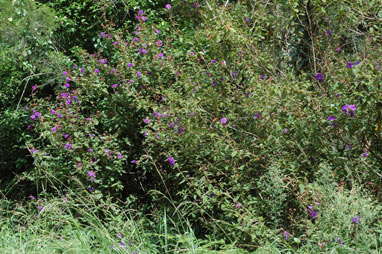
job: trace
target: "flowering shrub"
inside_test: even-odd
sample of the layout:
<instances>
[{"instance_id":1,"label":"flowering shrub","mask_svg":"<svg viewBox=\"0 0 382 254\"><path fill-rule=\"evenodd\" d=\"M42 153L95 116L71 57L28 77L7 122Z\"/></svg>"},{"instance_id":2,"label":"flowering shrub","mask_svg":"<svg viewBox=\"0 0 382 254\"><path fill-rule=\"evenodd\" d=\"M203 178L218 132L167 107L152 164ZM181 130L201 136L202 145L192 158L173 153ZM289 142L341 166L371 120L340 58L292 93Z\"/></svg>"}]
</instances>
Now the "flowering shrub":
<instances>
[{"instance_id":1,"label":"flowering shrub","mask_svg":"<svg viewBox=\"0 0 382 254\"><path fill-rule=\"evenodd\" d=\"M119 29L109 24L99 36L99 52L91 54L76 48L76 62L67 62L54 98L42 99L38 85L32 88L33 99L25 110L29 113L30 135L27 145L34 159L34 169L25 174L48 190L53 181L73 189L85 186L96 197L108 196L125 201L133 195L138 200L135 204L147 208L173 205L172 212L185 214L192 224L198 226L195 233L246 246L250 249L266 245L271 239L288 249L315 242L322 251L328 239L339 239L336 244L354 238L352 245L376 249L379 243L369 244L372 236L363 229L362 234L356 234L366 220L370 228L376 226L372 211L373 202L367 202L358 186L364 186L368 183L380 184L381 152L381 79L378 58L381 52L380 35L373 30L379 28L380 13L372 1L367 8L357 2L338 1L329 5L324 1L291 1L242 1L232 4L227 1L207 1L205 5L185 2L165 5L157 13L167 17L169 29L162 29L161 24L153 22L143 9L136 11L134 29ZM347 218L334 215L336 201L346 203ZM185 8L192 21L183 26L179 18ZM381 199L375 186L364 192L375 199ZM352 200L368 205L367 210L351 206ZM337 221L339 229L328 232L330 221ZM352 18L359 12L363 13L364 23ZM160 218L158 210L154 209L154 220ZM353 200L349 190L358 190ZM343 233L351 228L352 234Z\"/></svg>"}]
</instances>

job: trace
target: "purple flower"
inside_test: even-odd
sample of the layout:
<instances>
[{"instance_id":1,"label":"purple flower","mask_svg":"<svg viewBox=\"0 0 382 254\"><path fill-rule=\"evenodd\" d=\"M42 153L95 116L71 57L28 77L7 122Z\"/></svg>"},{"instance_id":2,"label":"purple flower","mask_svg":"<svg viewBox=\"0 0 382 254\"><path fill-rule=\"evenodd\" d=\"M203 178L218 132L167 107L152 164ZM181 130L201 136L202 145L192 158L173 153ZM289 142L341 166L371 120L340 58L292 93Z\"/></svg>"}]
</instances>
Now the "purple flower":
<instances>
[{"instance_id":1,"label":"purple flower","mask_svg":"<svg viewBox=\"0 0 382 254\"><path fill-rule=\"evenodd\" d=\"M354 67L355 67L360 64L360 61L358 61L354 63L353 66Z\"/></svg>"},{"instance_id":2,"label":"purple flower","mask_svg":"<svg viewBox=\"0 0 382 254\"><path fill-rule=\"evenodd\" d=\"M327 29L327 33L330 37L331 36L333 32L331 32L333 31L329 29L328 31Z\"/></svg>"},{"instance_id":3,"label":"purple flower","mask_svg":"<svg viewBox=\"0 0 382 254\"><path fill-rule=\"evenodd\" d=\"M183 133L184 130L181 126L180 128L179 126L178 131L179 134Z\"/></svg>"},{"instance_id":4,"label":"purple flower","mask_svg":"<svg viewBox=\"0 0 382 254\"><path fill-rule=\"evenodd\" d=\"M132 63L128 63L128 67L131 68L133 66Z\"/></svg>"},{"instance_id":5,"label":"purple flower","mask_svg":"<svg viewBox=\"0 0 382 254\"><path fill-rule=\"evenodd\" d=\"M171 5L169 4L168 4L164 7L166 7L166 9L170 10L171 9Z\"/></svg>"},{"instance_id":6,"label":"purple flower","mask_svg":"<svg viewBox=\"0 0 382 254\"><path fill-rule=\"evenodd\" d=\"M352 223L357 224L361 223L360 222L360 215L359 215L355 217L352 217Z\"/></svg>"},{"instance_id":7,"label":"purple flower","mask_svg":"<svg viewBox=\"0 0 382 254\"><path fill-rule=\"evenodd\" d=\"M336 117L334 116L329 116L328 119L330 121L336 120Z\"/></svg>"},{"instance_id":8,"label":"purple flower","mask_svg":"<svg viewBox=\"0 0 382 254\"><path fill-rule=\"evenodd\" d=\"M81 73L84 73L85 70L82 66L81 71Z\"/></svg>"},{"instance_id":9,"label":"purple flower","mask_svg":"<svg viewBox=\"0 0 382 254\"><path fill-rule=\"evenodd\" d=\"M163 53L159 53L158 55L158 59L163 59L161 58L165 55Z\"/></svg>"},{"instance_id":10,"label":"purple flower","mask_svg":"<svg viewBox=\"0 0 382 254\"><path fill-rule=\"evenodd\" d=\"M103 38L107 35L103 32L100 33L102 34L100 34L102 38Z\"/></svg>"},{"instance_id":11,"label":"purple flower","mask_svg":"<svg viewBox=\"0 0 382 254\"><path fill-rule=\"evenodd\" d=\"M117 235L120 240L122 237L123 237L121 233L117 233L119 234Z\"/></svg>"},{"instance_id":12,"label":"purple flower","mask_svg":"<svg viewBox=\"0 0 382 254\"><path fill-rule=\"evenodd\" d=\"M308 210L308 213L310 217L314 219L318 216L318 212L315 210L314 210L312 206L309 206L307 210Z\"/></svg>"},{"instance_id":13,"label":"purple flower","mask_svg":"<svg viewBox=\"0 0 382 254\"><path fill-rule=\"evenodd\" d=\"M141 72L137 72L137 76L140 77L142 76L142 73Z\"/></svg>"},{"instance_id":14,"label":"purple flower","mask_svg":"<svg viewBox=\"0 0 382 254\"><path fill-rule=\"evenodd\" d=\"M147 50L142 48L139 49L139 54L142 55L147 53Z\"/></svg>"},{"instance_id":15,"label":"purple flower","mask_svg":"<svg viewBox=\"0 0 382 254\"><path fill-rule=\"evenodd\" d=\"M57 130L57 129L58 128L54 127L51 129L54 134Z\"/></svg>"},{"instance_id":16,"label":"purple flower","mask_svg":"<svg viewBox=\"0 0 382 254\"><path fill-rule=\"evenodd\" d=\"M113 84L112 86L113 88L117 88L118 86L118 84Z\"/></svg>"},{"instance_id":17,"label":"purple flower","mask_svg":"<svg viewBox=\"0 0 382 254\"><path fill-rule=\"evenodd\" d=\"M132 160L131 163L132 164L136 164L138 162L136 160Z\"/></svg>"},{"instance_id":18,"label":"purple flower","mask_svg":"<svg viewBox=\"0 0 382 254\"><path fill-rule=\"evenodd\" d=\"M352 63L351 62L347 62L346 65L347 68L351 69L352 67Z\"/></svg>"},{"instance_id":19,"label":"purple flower","mask_svg":"<svg viewBox=\"0 0 382 254\"><path fill-rule=\"evenodd\" d=\"M118 156L118 159L122 159L123 157L122 153L121 155L120 153Z\"/></svg>"},{"instance_id":20,"label":"purple flower","mask_svg":"<svg viewBox=\"0 0 382 254\"><path fill-rule=\"evenodd\" d=\"M69 82L68 84L67 82L65 85L66 88L69 88L70 86Z\"/></svg>"},{"instance_id":21,"label":"purple flower","mask_svg":"<svg viewBox=\"0 0 382 254\"><path fill-rule=\"evenodd\" d=\"M156 46L162 47L163 46L163 42L160 40L158 40L156 44L158 45Z\"/></svg>"},{"instance_id":22,"label":"purple flower","mask_svg":"<svg viewBox=\"0 0 382 254\"><path fill-rule=\"evenodd\" d=\"M89 189L90 192L93 192L95 189L92 185Z\"/></svg>"},{"instance_id":23,"label":"purple flower","mask_svg":"<svg viewBox=\"0 0 382 254\"><path fill-rule=\"evenodd\" d=\"M162 32L160 30L156 30L156 33L159 34Z\"/></svg>"},{"instance_id":24,"label":"purple flower","mask_svg":"<svg viewBox=\"0 0 382 254\"><path fill-rule=\"evenodd\" d=\"M88 152L93 152L93 150L94 149L90 148L89 147Z\"/></svg>"},{"instance_id":25,"label":"purple flower","mask_svg":"<svg viewBox=\"0 0 382 254\"><path fill-rule=\"evenodd\" d=\"M365 151L363 154L363 158L364 156L366 158L368 155L369 154Z\"/></svg>"},{"instance_id":26,"label":"purple flower","mask_svg":"<svg viewBox=\"0 0 382 254\"><path fill-rule=\"evenodd\" d=\"M91 179L92 182L96 181L95 180L95 172L91 171L88 171L88 175Z\"/></svg>"},{"instance_id":27,"label":"purple flower","mask_svg":"<svg viewBox=\"0 0 382 254\"><path fill-rule=\"evenodd\" d=\"M142 21L146 21L148 19L144 16L140 17L142 18Z\"/></svg>"},{"instance_id":28,"label":"purple flower","mask_svg":"<svg viewBox=\"0 0 382 254\"><path fill-rule=\"evenodd\" d=\"M175 165L175 161L173 157L169 157L168 160L168 161L173 167Z\"/></svg>"},{"instance_id":29,"label":"purple flower","mask_svg":"<svg viewBox=\"0 0 382 254\"><path fill-rule=\"evenodd\" d=\"M138 14L141 15L143 15L143 10L139 10Z\"/></svg>"},{"instance_id":30,"label":"purple flower","mask_svg":"<svg viewBox=\"0 0 382 254\"><path fill-rule=\"evenodd\" d=\"M286 231L284 231L283 234L285 237L286 241L288 241L290 236L290 234Z\"/></svg>"},{"instance_id":31,"label":"purple flower","mask_svg":"<svg viewBox=\"0 0 382 254\"><path fill-rule=\"evenodd\" d=\"M261 116L260 113L257 113L254 117L254 119L256 119L260 117Z\"/></svg>"},{"instance_id":32,"label":"purple flower","mask_svg":"<svg viewBox=\"0 0 382 254\"><path fill-rule=\"evenodd\" d=\"M116 41L112 44L114 45L118 45L118 41Z\"/></svg>"},{"instance_id":33,"label":"purple flower","mask_svg":"<svg viewBox=\"0 0 382 254\"><path fill-rule=\"evenodd\" d=\"M317 73L315 76L317 80L321 83L323 80L323 75L321 73Z\"/></svg>"},{"instance_id":34,"label":"purple flower","mask_svg":"<svg viewBox=\"0 0 382 254\"><path fill-rule=\"evenodd\" d=\"M65 145L65 149L70 150L72 150L73 149L71 144L67 142Z\"/></svg>"},{"instance_id":35,"label":"purple flower","mask_svg":"<svg viewBox=\"0 0 382 254\"><path fill-rule=\"evenodd\" d=\"M225 117L221 119L221 122L223 125L227 123L227 119Z\"/></svg>"},{"instance_id":36,"label":"purple flower","mask_svg":"<svg viewBox=\"0 0 382 254\"><path fill-rule=\"evenodd\" d=\"M97 74L99 73L99 69L96 68L95 71L96 75Z\"/></svg>"},{"instance_id":37,"label":"purple flower","mask_svg":"<svg viewBox=\"0 0 382 254\"><path fill-rule=\"evenodd\" d=\"M354 115L354 111L356 111L356 106L354 105L350 105L346 104L340 109L347 114L349 113L349 109L350 111L350 116L353 117Z\"/></svg>"},{"instance_id":38,"label":"purple flower","mask_svg":"<svg viewBox=\"0 0 382 254\"><path fill-rule=\"evenodd\" d=\"M33 195L31 195L28 197L32 200L36 199L35 198Z\"/></svg>"},{"instance_id":39,"label":"purple flower","mask_svg":"<svg viewBox=\"0 0 382 254\"><path fill-rule=\"evenodd\" d=\"M341 48L337 48L335 49L339 54L341 52Z\"/></svg>"},{"instance_id":40,"label":"purple flower","mask_svg":"<svg viewBox=\"0 0 382 254\"><path fill-rule=\"evenodd\" d=\"M33 120L37 119L36 118L36 116L34 114L29 117Z\"/></svg>"},{"instance_id":41,"label":"purple flower","mask_svg":"<svg viewBox=\"0 0 382 254\"><path fill-rule=\"evenodd\" d=\"M61 74L64 76L68 75L67 74L67 72L65 71Z\"/></svg>"},{"instance_id":42,"label":"purple flower","mask_svg":"<svg viewBox=\"0 0 382 254\"><path fill-rule=\"evenodd\" d=\"M282 132L282 134L285 134L288 130L286 127Z\"/></svg>"},{"instance_id":43,"label":"purple flower","mask_svg":"<svg viewBox=\"0 0 382 254\"><path fill-rule=\"evenodd\" d=\"M138 42L140 40L136 37L134 37L133 40L134 42Z\"/></svg>"},{"instance_id":44,"label":"purple flower","mask_svg":"<svg viewBox=\"0 0 382 254\"><path fill-rule=\"evenodd\" d=\"M43 207L40 205L36 208L40 211L42 211Z\"/></svg>"},{"instance_id":45,"label":"purple flower","mask_svg":"<svg viewBox=\"0 0 382 254\"><path fill-rule=\"evenodd\" d=\"M214 59L210 61L212 62L210 63L216 63L216 60Z\"/></svg>"},{"instance_id":46,"label":"purple flower","mask_svg":"<svg viewBox=\"0 0 382 254\"><path fill-rule=\"evenodd\" d=\"M237 207L235 208L239 208L237 209L241 208L242 204L241 203L237 203L235 206Z\"/></svg>"},{"instance_id":47,"label":"purple flower","mask_svg":"<svg viewBox=\"0 0 382 254\"><path fill-rule=\"evenodd\" d=\"M147 125L150 121L150 119L146 118L145 120L144 118L144 121Z\"/></svg>"},{"instance_id":48,"label":"purple flower","mask_svg":"<svg viewBox=\"0 0 382 254\"><path fill-rule=\"evenodd\" d=\"M190 53L191 56L194 56L194 52L192 50Z\"/></svg>"},{"instance_id":49,"label":"purple flower","mask_svg":"<svg viewBox=\"0 0 382 254\"><path fill-rule=\"evenodd\" d=\"M33 85L35 86L32 86L32 91L35 91L37 89L37 85Z\"/></svg>"},{"instance_id":50,"label":"purple flower","mask_svg":"<svg viewBox=\"0 0 382 254\"><path fill-rule=\"evenodd\" d=\"M380 67L379 64L376 64L376 70L379 71L380 71Z\"/></svg>"}]
</instances>

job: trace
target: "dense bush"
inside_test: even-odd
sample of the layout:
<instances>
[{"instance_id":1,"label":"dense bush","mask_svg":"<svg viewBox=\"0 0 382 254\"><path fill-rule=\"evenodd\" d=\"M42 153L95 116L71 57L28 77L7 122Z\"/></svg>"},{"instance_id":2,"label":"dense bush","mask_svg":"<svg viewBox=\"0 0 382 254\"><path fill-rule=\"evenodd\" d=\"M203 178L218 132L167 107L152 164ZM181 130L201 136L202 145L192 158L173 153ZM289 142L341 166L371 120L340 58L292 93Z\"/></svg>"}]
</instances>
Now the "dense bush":
<instances>
[{"instance_id":1,"label":"dense bush","mask_svg":"<svg viewBox=\"0 0 382 254\"><path fill-rule=\"evenodd\" d=\"M74 191L88 190L90 196L98 199L107 198L147 211L157 224L166 212L186 217L198 237L223 241L242 248L266 253L267 249L278 248L288 251L313 252L336 250L343 252L361 249L376 252L382 243L380 227L381 141L381 79L379 56L381 52L379 31L382 17L382 3L335 1L288 1L207 1L203 4L184 1L157 9L155 14L169 21L163 23L147 14L146 10L136 10L134 27L129 23L121 27L106 24L96 40L98 53L82 51L81 47L71 49L76 61L65 60L65 66L60 73L60 84L55 87L55 96L47 100L39 86L32 88L32 99L21 114L28 116L28 135L24 139L34 159L34 167L22 175L47 191L69 188ZM179 20L185 12L187 20ZM220 249L218 242L212 248Z\"/></svg>"}]
</instances>

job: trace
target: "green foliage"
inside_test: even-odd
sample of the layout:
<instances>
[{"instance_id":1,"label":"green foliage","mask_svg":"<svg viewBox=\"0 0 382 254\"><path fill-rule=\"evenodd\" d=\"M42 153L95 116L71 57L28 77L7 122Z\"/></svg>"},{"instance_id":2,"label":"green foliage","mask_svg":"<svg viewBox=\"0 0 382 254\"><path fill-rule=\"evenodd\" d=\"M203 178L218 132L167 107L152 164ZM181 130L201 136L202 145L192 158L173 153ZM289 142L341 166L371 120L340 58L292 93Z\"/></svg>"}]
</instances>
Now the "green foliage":
<instances>
[{"instance_id":1,"label":"green foliage","mask_svg":"<svg viewBox=\"0 0 382 254\"><path fill-rule=\"evenodd\" d=\"M337 251L343 253L359 250L377 251L381 244L379 219L381 172L381 77L378 57L382 52L379 42L382 4L376 1L279 1L207 1L202 5L189 1L173 2L171 8L144 1L140 7L121 1L112 2L132 9L128 19L118 13L102 31L90 26L76 27L85 16L90 16L85 21L98 26L114 7L111 3L54 1L49 4L60 12L61 29L68 29L59 40L74 55L73 60L64 59L65 65L56 75L61 75L52 97L47 98L45 92L38 85L22 115L8 115L31 127L22 139L33 156L34 167L24 173L20 179L34 182L38 192L68 188L73 191L89 190L87 195L99 201L107 197L121 205L125 203L150 212L153 225L163 225L159 231L166 236L157 238L163 252L170 252L169 244L190 244L189 240L168 237L168 214L173 214L172 225L195 230L177 230L210 241L209 249L220 251L232 245L260 253ZM161 6L155 12L147 6ZM95 45L96 53L92 52L91 43ZM67 13L71 18L64 22ZM137 11L142 7L143 15Z\"/></svg>"}]
</instances>

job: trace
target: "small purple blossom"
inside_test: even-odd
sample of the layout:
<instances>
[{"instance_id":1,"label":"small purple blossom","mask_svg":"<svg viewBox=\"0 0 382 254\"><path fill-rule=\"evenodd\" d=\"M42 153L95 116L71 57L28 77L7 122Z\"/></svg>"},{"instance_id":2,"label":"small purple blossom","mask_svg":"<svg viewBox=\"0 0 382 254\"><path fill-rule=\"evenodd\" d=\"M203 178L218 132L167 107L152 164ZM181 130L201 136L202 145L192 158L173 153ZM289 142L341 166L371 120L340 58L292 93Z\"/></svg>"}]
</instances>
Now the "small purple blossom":
<instances>
[{"instance_id":1,"label":"small purple blossom","mask_svg":"<svg viewBox=\"0 0 382 254\"><path fill-rule=\"evenodd\" d=\"M120 153L118 156L118 159L122 159L123 157L122 153L121 155Z\"/></svg>"},{"instance_id":2,"label":"small purple blossom","mask_svg":"<svg viewBox=\"0 0 382 254\"><path fill-rule=\"evenodd\" d=\"M346 104L340 109L347 114L348 114L350 110L350 116L353 117L354 115L354 111L356 111L356 106L354 105L350 105Z\"/></svg>"},{"instance_id":3,"label":"small purple blossom","mask_svg":"<svg viewBox=\"0 0 382 254\"><path fill-rule=\"evenodd\" d=\"M212 62L210 63L216 63L216 60L214 59L210 61Z\"/></svg>"},{"instance_id":4,"label":"small purple blossom","mask_svg":"<svg viewBox=\"0 0 382 254\"><path fill-rule=\"evenodd\" d=\"M32 200L36 199L35 198L33 195L31 195L28 197Z\"/></svg>"},{"instance_id":5,"label":"small purple blossom","mask_svg":"<svg viewBox=\"0 0 382 254\"><path fill-rule=\"evenodd\" d=\"M96 181L95 180L95 172L93 171L88 171L88 175L91 179L92 182Z\"/></svg>"},{"instance_id":6,"label":"small purple blossom","mask_svg":"<svg viewBox=\"0 0 382 254\"><path fill-rule=\"evenodd\" d=\"M142 73L141 72L137 72L137 76L140 77L142 76Z\"/></svg>"},{"instance_id":7,"label":"small purple blossom","mask_svg":"<svg viewBox=\"0 0 382 254\"><path fill-rule=\"evenodd\" d=\"M285 134L288 130L286 127L282 132L282 134Z\"/></svg>"},{"instance_id":8,"label":"small purple blossom","mask_svg":"<svg viewBox=\"0 0 382 254\"><path fill-rule=\"evenodd\" d=\"M96 75L97 74L99 73L99 69L96 68L95 71Z\"/></svg>"},{"instance_id":9,"label":"small purple blossom","mask_svg":"<svg viewBox=\"0 0 382 254\"><path fill-rule=\"evenodd\" d=\"M138 42L140 40L136 37L134 37L133 40L134 42Z\"/></svg>"},{"instance_id":10,"label":"small purple blossom","mask_svg":"<svg viewBox=\"0 0 382 254\"><path fill-rule=\"evenodd\" d=\"M54 127L51 129L54 134L57 130L57 127Z\"/></svg>"},{"instance_id":11,"label":"small purple blossom","mask_svg":"<svg viewBox=\"0 0 382 254\"><path fill-rule=\"evenodd\" d=\"M158 45L156 46L162 47L163 46L163 42L160 40L158 40L156 44Z\"/></svg>"},{"instance_id":12,"label":"small purple blossom","mask_svg":"<svg viewBox=\"0 0 382 254\"><path fill-rule=\"evenodd\" d=\"M128 66L130 68L133 66L132 63L128 63L127 67Z\"/></svg>"},{"instance_id":13,"label":"small purple blossom","mask_svg":"<svg viewBox=\"0 0 382 254\"><path fill-rule=\"evenodd\" d=\"M149 120L151 119L147 118L143 120L145 121L144 122L147 124L151 121Z\"/></svg>"},{"instance_id":14,"label":"small purple blossom","mask_svg":"<svg viewBox=\"0 0 382 254\"><path fill-rule=\"evenodd\" d=\"M360 64L360 61L358 61L354 63L353 66L354 67L355 67Z\"/></svg>"},{"instance_id":15,"label":"small purple blossom","mask_svg":"<svg viewBox=\"0 0 382 254\"><path fill-rule=\"evenodd\" d=\"M260 113L257 113L254 117L254 119L256 119L260 117L261 116Z\"/></svg>"},{"instance_id":16,"label":"small purple blossom","mask_svg":"<svg viewBox=\"0 0 382 254\"><path fill-rule=\"evenodd\" d=\"M67 72L65 71L61 74L64 76L68 75L67 74Z\"/></svg>"},{"instance_id":17,"label":"small purple blossom","mask_svg":"<svg viewBox=\"0 0 382 254\"><path fill-rule=\"evenodd\" d=\"M68 84L67 82L65 85L66 88L69 88L70 86L69 82Z\"/></svg>"},{"instance_id":18,"label":"small purple blossom","mask_svg":"<svg viewBox=\"0 0 382 254\"><path fill-rule=\"evenodd\" d=\"M341 52L341 48L337 48L335 49L339 54Z\"/></svg>"},{"instance_id":19,"label":"small purple blossom","mask_svg":"<svg viewBox=\"0 0 382 254\"><path fill-rule=\"evenodd\" d=\"M138 163L137 162L136 160L133 160L129 163L134 164Z\"/></svg>"},{"instance_id":20,"label":"small purple blossom","mask_svg":"<svg viewBox=\"0 0 382 254\"><path fill-rule=\"evenodd\" d=\"M165 6L167 10L170 10L171 9L171 5L169 4L168 4Z\"/></svg>"},{"instance_id":21,"label":"small purple blossom","mask_svg":"<svg viewBox=\"0 0 382 254\"><path fill-rule=\"evenodd\" d=\"M168 160L168 161L173 167L175 165L175 161L173 157L169 157Z\"/></svg>"},{"instance_id":22,"label":"small purple blossom","mask_svg":"<svg viewBox=\"0 0 382 254\"><path fill-rule=\"evenodd\" d=\"M195 54L192 50L190 53L191 56L194 56Z\"/></svg>"},{"instance_id":23,"label":"small purple blossom","mask_svg":"<svg viewBox=\"0 0 382 254\"><path fill-rule=\"evenodd\" d=\"M360 218L361 218L359 214L358 216L352 217L352 223L357 224L361 223L360 222Z\"/></svg>"},{"instance_id":24,"label":"small purple blossom","mask_svg":"<svg viewBox=\"0 0 382 254\"><path fill-rule=\"evenodd\" d=\"M37 85L33 85L32 87L32 91L35 91L37 89Z\"/></svg>"},{"instance_id":25,"label":"small purple blossom","mask_svg":"<svg viewBox=\"0 0 382 254\"><path fill-rule=\"evenodd\" d=\"M352 64L351 62L347 62L346 65L347 68L351 69L353 65Z\"/></svg>"},{"instance_id":26,"label":"small purple blossom","mask_svg":"<svg viewBox=\"0 0 382 254\"><path fill-rule=\"evenodd\" d=\"M72 150L73 149L71 144L67 142L65 145L65 149L70 150Z\"/></svg>"},{"instance_id":27,"label":"small purple blossom","mask_svg":"<svg viewBox=\"0 0 382 254\"><path fill-rule=\"evenodd\" d=\"M242 204L241 203L237 203L235 206L237 207L235 208L239 208L237 209L241 208Z\"/></svg>"},{"instance_id":28,"label":"small purple blossom","mask_svg":"<svg viewBox=\"0 0 382 254\"><path fill-rule=\"evenodd\" d=\"M307 209L309 216L313 219L314 219L318 216L318 212L315 210L314 210L312 206L308 206L308 209Z\"/></svg>"},{"instance_id":29,"label":"small purple blossom","mask_svg":"<svg viewBox=\"0 0 382 254\"><path fill-rule=\"evenodd\" d=\"M363 156L365 159L368 155L369 154L365 151L363 154Z\"/></svg>"},{"instance_id":30,"label":"small purple blossom","mask_svg":"<svg viewBox=\"0 0 382 254\"><path fill-rule=\"evenodd\" d=\"M225 117L221 119L221 122L223 125L227 123L227 119Z\"/></svg>"},{"instance_id":31,"label":"small purple blossom","mask_svg":"<svg viewBox=\"0 0 382 254\"><path fill-rule=\"evenodd\" d=\"M317 73L315 76L317 80L321 83L323 80L323 75L321 73Z\"/></svg>"},{"instance_id":32,"label":"small purple blossom","mask_svg":"<svg viewBox=\"0 0 382 254\"><path fill-rule=\"evenodd\" d=\"M334 116L329 116L328 119L330 121L336 120L336 117Z\"/></svg>"},{"instance_id":33,"label":"small purple blossom","mask_svg":"<svg viewBox=\"0 0 382 254\"><path fill-rule=\"evenodd\" d=\"M289 241L290 234L286 231L284 231L283 234L285 236L285 240L288 241Z\"/></svg>"},{"instance_id":34,"label":"small purple blossom","mask_svg":"<svg viewBox=\"0 0 382 254\"><path fill-rule=\"evenodd\" d=\"M327 29L327 33L330 37L332 35L333 31L329 29L328 31Z\"/></svg>"}]
</instances>

